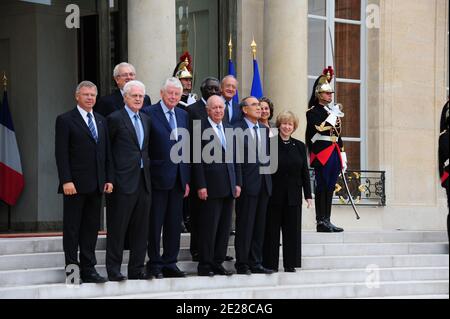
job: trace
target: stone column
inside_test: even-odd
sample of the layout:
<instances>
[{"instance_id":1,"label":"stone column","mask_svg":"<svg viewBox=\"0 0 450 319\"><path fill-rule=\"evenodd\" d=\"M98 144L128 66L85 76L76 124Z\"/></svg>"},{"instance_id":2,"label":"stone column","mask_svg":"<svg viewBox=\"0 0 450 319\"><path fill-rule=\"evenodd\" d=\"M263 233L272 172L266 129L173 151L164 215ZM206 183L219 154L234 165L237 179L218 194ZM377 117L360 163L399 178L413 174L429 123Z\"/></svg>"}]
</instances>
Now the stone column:
<instances>
[{"instance_id":1,"label":"stone column","mask_svg":"<svg viewBox=\"0 0 450 319\"><path fill-rule=\"evenodd\" d=\"M153 103L157 102L160 98L159 90L163 82L167 77L171 76L176 63L176 20L175 0L134 0L128 2L128 50L129 62L135 66L137 71L137 79L143 82L147 88L147 94L149 94Z\"/></svg>"},{"instance_id":2,"label":"stone column","mask_svg":"<svg viewBox=\"0 0 450 319\"><path fill-rule=\"evenodd\" d=\"M298 130L293 134L298 138L303 140L306 126L306 120L305 115L307 108L308 85L307 78L307 69L308 65L307 61L308 43L307 35L308 19L307 15L308 9L307 1L289 0L264 0L264 79L263 86L265 95L272 99L275 105L275 115L284 110L289 110L295 113L300 119L300 125Z\"/></svg>"}]
</instances>

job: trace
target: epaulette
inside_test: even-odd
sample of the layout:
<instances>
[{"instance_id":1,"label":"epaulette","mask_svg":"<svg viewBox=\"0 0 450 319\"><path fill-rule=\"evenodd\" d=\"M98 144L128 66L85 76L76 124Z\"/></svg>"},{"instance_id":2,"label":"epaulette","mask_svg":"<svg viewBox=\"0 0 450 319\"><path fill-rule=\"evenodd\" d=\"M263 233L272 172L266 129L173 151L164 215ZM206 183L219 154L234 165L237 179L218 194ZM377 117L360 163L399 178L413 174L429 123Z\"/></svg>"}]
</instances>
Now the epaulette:
<instances>
[{"instance_id":1,"label":"epaulette","mask_svg":"<svg viewBox=\"0 0 450 319\"><path fill-rule=\"evenodd\" d=\"M313 109L314 109L315 105L312 106L312 107L307 110L307 112L308 112Z\"/></svg>"}]
</instances>

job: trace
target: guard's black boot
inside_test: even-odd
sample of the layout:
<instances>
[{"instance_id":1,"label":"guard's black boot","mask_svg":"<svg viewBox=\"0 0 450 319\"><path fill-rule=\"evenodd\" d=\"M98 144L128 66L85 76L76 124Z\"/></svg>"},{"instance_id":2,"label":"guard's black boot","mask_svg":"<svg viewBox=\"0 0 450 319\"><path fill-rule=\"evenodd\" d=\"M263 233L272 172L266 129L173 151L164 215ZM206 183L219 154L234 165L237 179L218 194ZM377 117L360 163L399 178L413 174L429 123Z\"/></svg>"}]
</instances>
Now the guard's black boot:
<instances>
[{"instance_id":1,"label":"guard's black boot","mask_svg":"<svg viewBox=\"0 0 450 319\"><path fill-rule=\"evenodd\" d=\"M329 223L324 220L320 221L318 221L317 224L316 228L317 232L333 232L333 230L330 225Z\"/></svg>"},{"instance_id":2,"label":"guard's black boot","mask_svg":"<svg viewBox=\"0 0 450 319\"><path fill-rule=\"evenodd\" d=\"M317 192L317 190L315 196L316 216L316 220L317 224L316 228L317 232L333 232L332 228L329 225L326 221L326 193L324 192Z\"/></svg>"},{"instance_id":3,"label":"guard's black boot","mask_svg":"<svg viewBox=\"0 0 450 319\"><path fill-rule=\"evenodd\" d=\"M330 191L326 193L326 216L325 221L329 226L332 230L334 232L342 232L345 230L332 224L330 218L331 214L332 200L334 191Z\"/></svg>"}]
</instances>

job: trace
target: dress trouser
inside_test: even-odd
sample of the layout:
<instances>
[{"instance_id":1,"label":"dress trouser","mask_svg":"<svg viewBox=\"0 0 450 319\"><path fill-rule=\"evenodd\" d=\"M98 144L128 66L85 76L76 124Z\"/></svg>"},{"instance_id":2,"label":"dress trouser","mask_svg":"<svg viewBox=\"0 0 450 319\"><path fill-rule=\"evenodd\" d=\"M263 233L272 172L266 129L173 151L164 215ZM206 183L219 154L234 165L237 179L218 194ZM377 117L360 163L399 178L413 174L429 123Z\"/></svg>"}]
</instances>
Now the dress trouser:
<instances>
[{"instance_id":1,"label":"dress trouser","mask_svg":"<svg viewBox=\"0 0 450 319\"><path fill-rule=\"evenodd\" d=\"M78 194L70 196L64 195L63 202L63 247L65 255L65 260L66 266L71 265L79 265L81 275L88 275L95 271L96 260L95 253L96 244L100 225L102 197L101 193L96 192L89 194ZM78 262L78 247L80 247L80 262Z\"/></svg>"},{"instance_id":2,"label":"dress trouser","mask_svg":"<svg viewBox=\"0 0 450 319\"><path fill-rule=\"evenodd\" d=\"M238 269L261 266L262 264L262 253L264 240L267 206L269 200L269 196L266 190L266 186L262 182L260 193L256 196L251 196L243 192L240 197L236 200L236 233L235 238L236 260L235 267Z\"/></svg>"},{"instance_id":3,"label":"dress trouser","mask_svg":"<svg viewBox=\"0 0 450 319\"><path fill-rule=\"evenodd\" d=\"M118 192L112 192L110 199L111 207L107 207L107 241L106 264L107 271L109 276L118 275L121 271L121 267L123 256L124 245L127 232L129 237L129 247L130 253L128 265L128 276L134 276L143 272L147 247L148 229L148 223L151 201L150 193L146 190L143 172L141 173L138 190L132 194L125 194Z\"/></svg>"},{"instance_id":4,"label":"dress trouser","mask_svg":"<svg viewBox=\"0 0 450 319\"><path fill-rule=\"evenodd\" d=\"M199 240L199 269L203 267L214 267L222 264L225 260L228 248L228 243L230 234L233 203L233 199L231 196L223 198L209 199L200 203L198 236Z\"/></svg>"}]
</instances>

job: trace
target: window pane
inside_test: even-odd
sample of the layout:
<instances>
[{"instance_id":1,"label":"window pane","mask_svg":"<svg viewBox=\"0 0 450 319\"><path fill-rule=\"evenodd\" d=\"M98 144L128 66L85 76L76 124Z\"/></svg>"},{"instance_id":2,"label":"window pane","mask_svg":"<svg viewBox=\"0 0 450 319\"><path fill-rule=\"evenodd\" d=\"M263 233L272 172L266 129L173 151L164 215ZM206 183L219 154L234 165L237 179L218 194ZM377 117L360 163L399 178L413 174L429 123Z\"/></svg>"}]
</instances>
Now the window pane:
<instances>
[{"instance_id":1,"label":"window pane","mask_svg":"<svg viewBox=\"0 0 450 319\"><path fill-rule=\"evenodd\" d=\"M308 31L308 74L311 75L316 76L320 75L325 67L325 61L326 29L326 22L324 21L310 18L308 21L309 28Z\"/></svg>"},{"instance_id":2,"label":"window pane","mask_svg":"<svg viewBox=\"0 0 450 319\"><path fill-rule=\"evenodd\" d=\"M311 14L315 15L326 16L326 0L308 0L308 13Z\"/></svg>"},{"instance_id":3,"label":"window pane","mask_svg":"<svg viewBox=\"0 0 450 319\"><path fill-rule=\"evenodd\" d=\"M346 153L347 157L347 168L350 170L360 170L361 168L361 163L360 158L361 152L360 148L361 148L360 142L354 142L344 141L344 149Z\"/></svg>"},{"instance_id":4,"label":"window pane","mask_svg":"<svg viewBox=\"0 0 450 319\"><path fill-rule=\"evenodd\" d=\"M346 19L353 20L361 20L361 0L336 0L335 3L335 14L336 18Z\"/></svg>"},{"instance_id":5,"label":"window pane","mask_svg":"<svg viewBox=\"0 0 450 319\"><path fill-rule=\"evenodd\" d=\"M188 44L189 42L189 17L188 19L189 9L188 0L176 0L176 30L177 52L177 62L179 57L185 52L189 50Z\"/></svg>"},{"instance_id":6,"label":"window pane","mask_svg":"<svg viewBox=\"0 0 450 319\"><path fill-rule=\"evenodd\" d=\"M336 93L335 98L336 103L342 104L345 115L343 119L343 129L341 133L341 137L361 137L360 134L360 85L352 83L337 83Z\"/></svg>"},{"instance_id":7,"label":"window pane","mask_svg":"<svg viewBox=\"0 0 450 319\"><path fill-rule=\"evenodd\" d=\"M335 26L336 38L335 42L336 50L335 56L336 70L336 74L338 78L356 79L360 79L360 26L358 25L345 24L341 23L336 23Z\"/></svg>"}]
</instances>

